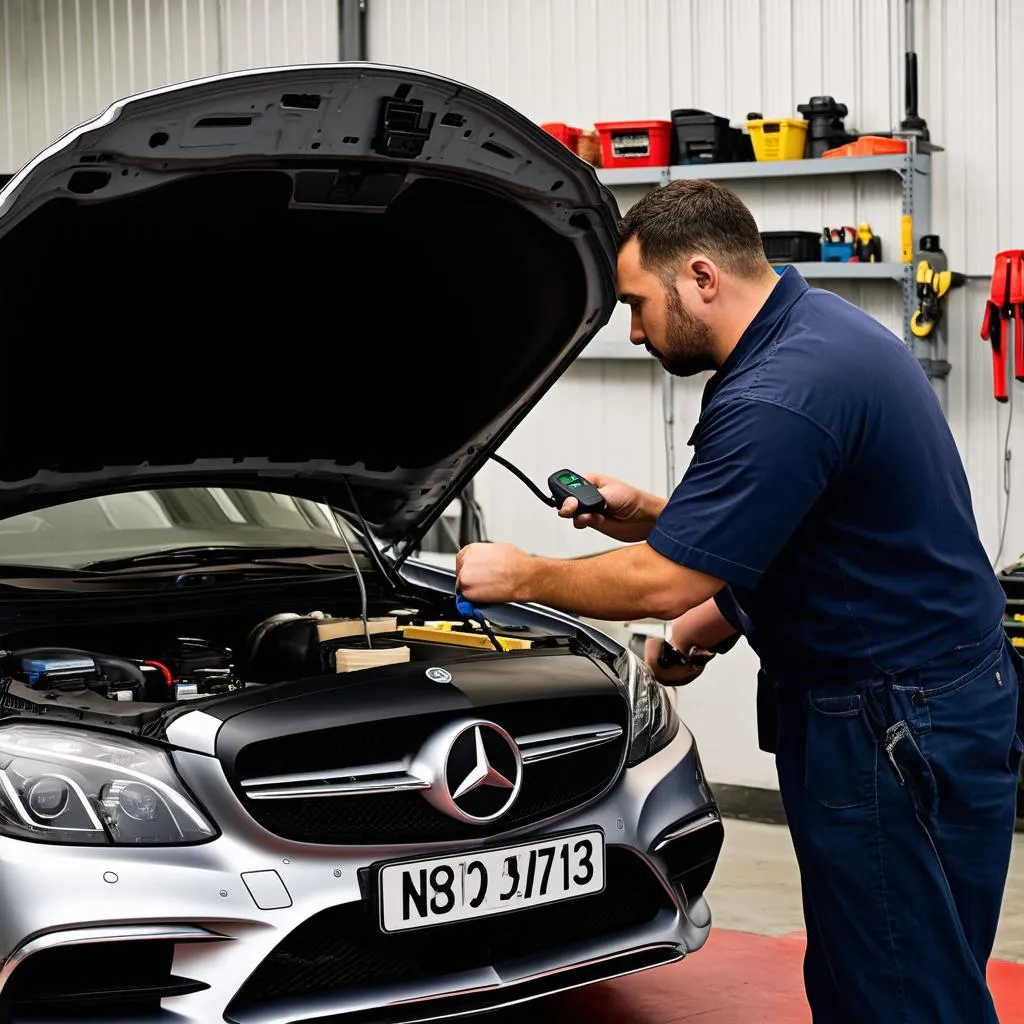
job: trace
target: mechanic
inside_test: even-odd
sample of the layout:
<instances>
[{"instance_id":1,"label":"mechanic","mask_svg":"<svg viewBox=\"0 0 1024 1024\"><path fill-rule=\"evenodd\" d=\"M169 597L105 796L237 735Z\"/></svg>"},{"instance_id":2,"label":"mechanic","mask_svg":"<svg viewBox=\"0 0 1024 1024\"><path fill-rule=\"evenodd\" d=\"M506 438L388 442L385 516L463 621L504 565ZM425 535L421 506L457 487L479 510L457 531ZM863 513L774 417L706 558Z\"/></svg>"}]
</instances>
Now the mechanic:
<instances>
[{"instance_id":1,"label":"mechanic","mask_svg":"<svg viewBox=\"0 0 1024 1024\"><path fill-rule=\"evenodd\" d=\"M734 193L711 182L690 180L651 190L623 219L618 254L619 297L632 311L630 338L682 378L709 370L689 467L667 500L602 474L589 475L609 506L601 517L579 515L569 499L558 514L625 544L591 557L563 559L531 555L508 543L468 544L456 556L457 586L471 603L534 601L578 615L607 620L672 619L675 642L705 648L730 645L741 631L760 660L760 680L770 688L774 725L761 720L764 745L775 751L780 790L801 873L807 936L805 989L815 1022L950 1024L998 1021L985 978L1008 871L1024 725L1023 668L1002 627L1004 595L980 541L962 461L929 380L905 345L871 316L835 295L809 286L793 266L779 274L767 263L755 219Z\"/></svg>"}]
</instances>

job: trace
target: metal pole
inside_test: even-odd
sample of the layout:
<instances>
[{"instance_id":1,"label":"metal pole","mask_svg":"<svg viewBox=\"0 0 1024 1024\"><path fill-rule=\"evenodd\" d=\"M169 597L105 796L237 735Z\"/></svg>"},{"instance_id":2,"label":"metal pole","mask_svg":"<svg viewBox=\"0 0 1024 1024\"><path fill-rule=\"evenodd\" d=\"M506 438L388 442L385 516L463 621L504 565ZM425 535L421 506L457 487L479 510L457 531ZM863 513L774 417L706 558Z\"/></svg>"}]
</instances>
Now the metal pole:
<instances>
[{"instance_id":1,"label":"metal pole","mask_svg":"<svg viewBox=\"0 0 1024 1024\"><path fill-rule=\"evenodd\" d=\"M366 60L365 17L367 0L338 0L339 60L345 62Z\"/></svg>"},{"instance_id":2,"label":"metal pole","mask_svg":"<svg viewBox=\"0 0 1024 1024\"><path fill-rule=\"evenodd\" d=\"M668 371L662 370L662 394L666 457L666 495L671 494L676 485L675 466L674 433L674 377Z\"/></svg>"}]
</instances>

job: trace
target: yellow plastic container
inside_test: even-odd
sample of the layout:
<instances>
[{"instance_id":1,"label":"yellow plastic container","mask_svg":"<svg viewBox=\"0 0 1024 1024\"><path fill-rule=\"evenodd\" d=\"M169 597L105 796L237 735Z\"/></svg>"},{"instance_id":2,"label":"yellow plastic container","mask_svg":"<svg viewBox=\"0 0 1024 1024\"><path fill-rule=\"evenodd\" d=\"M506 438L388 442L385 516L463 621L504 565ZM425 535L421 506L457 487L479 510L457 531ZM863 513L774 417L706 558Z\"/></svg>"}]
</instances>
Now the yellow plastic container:
<instances>
[{"instance_id":1,"label":"yellow plastic container","mask_svg":"<svg viewBox=\"0 0 1024 1024\"><path fill-rule=\"evenodd\" d=\"M777 120L753 120L745 122L753 145L755 157L758 161L796 160L804 157L808 121L798 119L779 119Z\"/></svg>"}]
</instances>

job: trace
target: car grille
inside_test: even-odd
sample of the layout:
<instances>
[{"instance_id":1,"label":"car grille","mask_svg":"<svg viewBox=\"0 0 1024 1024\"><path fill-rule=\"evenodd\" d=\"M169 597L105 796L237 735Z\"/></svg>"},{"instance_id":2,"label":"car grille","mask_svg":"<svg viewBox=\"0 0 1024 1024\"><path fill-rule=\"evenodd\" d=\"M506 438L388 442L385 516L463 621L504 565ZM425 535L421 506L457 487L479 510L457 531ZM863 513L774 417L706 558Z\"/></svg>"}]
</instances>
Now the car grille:
<instances>
[{"instance_id":1,"label":"car grille","mask_svg":"<svg viewBox=\"0 0 1024 1024\"><path fill-rule=\"evenodd\" d=\"M371 901L346 904L317 913L289 934L250 976L228 1009L228 1015L253 1009L275 1000L343 992L369 986L429 979L493 964L631 930L651 922L660 912L673 906L664 888L646 864L631 851L608 846L606 857L606 887L602 893L576 899L567 904L532 908L480 920L432 927L407 933L385 934L377 926Z\"/></svg>"},{"instance_id":2,"label":"car grille","mask_svg":"<svg viewBox=\"0 0 1024 1024\"><path fill-rule=\"evenodd\" d=\"M600 795L615 779L621 767L628 734L624 700L616 697L530 702L475 709L472 715L497 723L515 737L543 730L581 726L581 713L588 720L613 722L623 727L623 736L599 746L524 765L522 788L511 810L495 822L483 824L463 823L434 808L416 791L292 799L249 799L238 782L248 777L308 772L351 765L402 759L416 751L432 732L456 716L449 712L328 729L256 742L243 747L226 771L249 815L269 832L286 839L314 844L371 845L456 841L483 838L530 825L580 807Z\"/></svg>"}]
</instances>

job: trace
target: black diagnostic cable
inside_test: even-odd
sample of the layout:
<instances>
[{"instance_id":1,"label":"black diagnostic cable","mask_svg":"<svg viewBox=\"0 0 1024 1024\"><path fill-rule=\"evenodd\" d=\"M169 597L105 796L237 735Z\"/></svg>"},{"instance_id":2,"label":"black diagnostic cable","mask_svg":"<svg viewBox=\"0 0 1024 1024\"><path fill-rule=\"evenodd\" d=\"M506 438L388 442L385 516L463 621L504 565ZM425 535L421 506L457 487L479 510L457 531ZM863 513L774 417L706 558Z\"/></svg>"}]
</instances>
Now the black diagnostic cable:
<instances>
[{"instance_id":1,"label":"black diagnostic cable","mask_svg":"<svg viewBox=\"0 0 1024 1024\"><path fill-rule=\"evenodd\" d=\"M578 514L601 514L605 511L606 505L604 498L596 487L580 475L569 469L562 469L548 476L549 495L544 494L523 472L507 460L496 454L491 454L491 458L517 476L546 505L553 508L560 508L566 498L573 497L578 501Z\"/></svg>"},{"instance_id":2,"label":"black diagnostic cable","mask_svg":"<svg viewBox=\"0 0 1024 1024\"><path fill-rule=\"evenodd\" d=\"M495 453L490 456L492 460L503 466L515 475L545 504L551 507L557 507L555 498L550 495L545 495L533 482L529 477L515 466L504 458Z\"/></svg>"}]
</instances>

